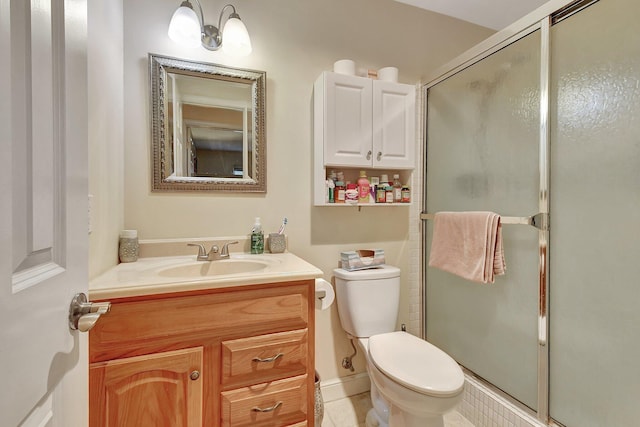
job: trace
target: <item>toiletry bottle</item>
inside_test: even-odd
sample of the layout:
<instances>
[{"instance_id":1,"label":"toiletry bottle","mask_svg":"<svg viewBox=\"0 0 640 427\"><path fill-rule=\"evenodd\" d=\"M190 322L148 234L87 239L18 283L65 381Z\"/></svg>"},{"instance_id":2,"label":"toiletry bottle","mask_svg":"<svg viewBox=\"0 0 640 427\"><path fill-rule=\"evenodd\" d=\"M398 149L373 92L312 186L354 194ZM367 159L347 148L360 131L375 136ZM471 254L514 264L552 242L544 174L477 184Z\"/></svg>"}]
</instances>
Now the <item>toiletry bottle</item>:
<instances>
[{"instance_id":1,"label":"toiletry bottle","mask_svg":"<svg viewBox=\"0 0 640 427\"><path fill-rule=\"evenodd\" d=\"M380 185L383 187L385 187L391 184L389 182L388 179L388 175L386 174L382 174L380 178Z\"/></svg>"},{"instance_id":2,"label":"toiletry bottle","mask_svg":"<svg viewBox=\"0 0 640 427\"><path fill-rule=\"evenodd\" d=\"M256 216L254 225L252 229L251 238L251 254L262 254L264 251L264 236L259 216L258 218Z\"/></svg>"},{"instance_id":3,"label":"toiletry bottle","mask_svg":"<svg viewBox=\"0 0 640 427\"><path fill-rule=\"evenodd\" d=\"M379 177L371 177L370 180L370 203L376 203L377 191L377 189L379 185Z\"/></svg>"},{"instance_id":4,"label":"toiletry bottle","mask_svg":"<svg viewBox=\"0 0 640 427\"><path fill-rule=\"evenodd\" d=\"M340 180L339 180L335 182L334 195L334 202L337 203L345 203L345 190L344 182Z\"/></svg>"},{"instance_id":5,"label":"toiletry bottle","mask_svg":"<svg viewBox=\"0 0 640 427\"><path fill-rule=\"evenodd\" d=\"M328 203L335 203L334 197L335 189L336 175L335 171L331 170L328 180Z\"/></svg>"},{"instance_id":6,"label":"toiletry bottle","mask_svg":"<svg viewBox=\"0 0 640 427\"><path fill-rule=\"evenodd\" d=\"M404 203L410 203L411 201L411 196L410 187L406 183L402 188L401 192L402 194L401 202Z\"/></svg>"},{"instance_id":7,"label":"toiletry bottle","mask_svg":"<svg viewBox=\"0 0 640 427\"><path fill-rule=\"evenodd\" d=\"M357 185L353 183L348 183L346 187L345 196L345 203L352 204L357 204L359 199Z\"/></svg>"},{"instance_id":8,"label":"toiletry bottle","mask_svg":"<svg viewBox=\"0 0 640 427\"><path fill-rule=\"evenodd\" d=\"M380 182L378 186L377 185L376 203L385 203L386 201L386 187L389 185L388 180L388 175L386 174L382 174L380 178Z\"/></svg>"},{"instance_id":9,"label":"toiletry bottle","mask_svg":"<svg viewBox=\"0 0 640 427\"><path fill-rule=\"evenodd\" d=\"M395 203L400 203L402 198L402 184L400 183L399 174L394 174L393 177L394 178L393 183L393 198Z\"/></svg>"},{"instance_id":10,"label":"toiletry bottle","mask_svg":"<svg viewBox=\"0 0 640 427\"><path fill-rule=\"evenodd\" d=\"M362 170L360 173L360 177L357 182L358 192L358 203L369 203L370 197L370 184L368 179L366 175L366 171Z\"/></svg>"},{"instance_id":11,"label":"toiletry bottle","mask_svg":"<svg viewBox=\"0 0 640 427\"><path fill-rule=\"evenodd\" d=\"M330 192L329 180L328 177L325 181L325 198L324 203L326 204L330 202L329 192Z\"/></svg>"},{"instance_id":12,"label":"toiletry bottle","mask_svg":"<svg viewBox=\"0 0 640 427\"><path fill-rule=\"evenodd\" d=\"M388 203L393 203L394 201L393 192L393 188L392 186L388 186L386 187L385 196L385 202Z\"/></svg>"},{"instance_id":13,"label":"toiletry bottle","mask_svg":"<svg viewBox=\"0 0 640 427\"><path fill-rule=\"evenodd\" d=\"M385 203L386 201L386 186L382 185L382 183L381 183L377 186L376 195L376 203Z\"/></svg>"}]
</instances>

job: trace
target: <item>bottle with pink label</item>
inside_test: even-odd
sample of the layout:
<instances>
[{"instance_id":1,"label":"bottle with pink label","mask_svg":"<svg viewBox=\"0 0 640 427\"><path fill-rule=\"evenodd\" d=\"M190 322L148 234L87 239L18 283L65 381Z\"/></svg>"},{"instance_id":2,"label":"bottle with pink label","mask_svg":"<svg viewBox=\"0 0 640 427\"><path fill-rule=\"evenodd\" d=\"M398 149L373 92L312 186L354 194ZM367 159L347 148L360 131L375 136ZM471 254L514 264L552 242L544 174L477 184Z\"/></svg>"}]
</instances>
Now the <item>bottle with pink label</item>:
<instances>
[{"instance_id":1,"label":"bottle with pink label","mask_svg":"<svg viewBox=\"0 0 640 427\"><path fill-rule=\"evenodd\" d=\"M370 184L368 179L366 175L366 171L360 171L360 177L357 182L358 192L358 203L370 203Z\"/></svg>"}]
</instances>

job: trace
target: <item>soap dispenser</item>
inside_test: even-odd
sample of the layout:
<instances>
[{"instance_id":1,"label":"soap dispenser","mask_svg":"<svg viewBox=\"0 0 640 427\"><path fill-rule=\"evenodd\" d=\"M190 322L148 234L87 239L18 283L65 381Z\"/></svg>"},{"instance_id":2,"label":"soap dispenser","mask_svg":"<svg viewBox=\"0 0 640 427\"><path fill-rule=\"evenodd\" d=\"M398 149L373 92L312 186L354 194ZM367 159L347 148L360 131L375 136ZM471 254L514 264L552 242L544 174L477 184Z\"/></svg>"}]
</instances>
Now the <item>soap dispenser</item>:
<instances>
[{"instance_id":1,"label":"soap dispenser","mask_svg":"<svg viewBox=\"0 0 640 427\"><path fill-rule=\"evenodd\" d=\"M255 217L255 222L252 229L251 236L251 254L262 254L264 251L264 236L261 224L259 217Z\"/></svg>"}]
</instances>

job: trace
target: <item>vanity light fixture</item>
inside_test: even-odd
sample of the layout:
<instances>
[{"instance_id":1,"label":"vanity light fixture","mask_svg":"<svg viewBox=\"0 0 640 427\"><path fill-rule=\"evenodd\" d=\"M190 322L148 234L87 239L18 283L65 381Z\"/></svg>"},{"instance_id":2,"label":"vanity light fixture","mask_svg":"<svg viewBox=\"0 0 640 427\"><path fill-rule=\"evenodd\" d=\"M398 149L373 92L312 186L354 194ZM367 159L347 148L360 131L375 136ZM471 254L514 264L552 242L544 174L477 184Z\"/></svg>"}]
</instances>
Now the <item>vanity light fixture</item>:
<instances>
[{"instance_id":1,"label":"vanity light fixture","mask_svg":"<svg viewBox=\"0 0 640 427\"><path fill-rule=\"evenodd\" d=\"M221 47L225 53L234 56L245 56L250 54L252 50L250 38L245 25L240 19L234 6L230 4L225 5L221 10L217 27L210 25L206 25L201 5L199 0L195 0L198 6L200 14L199 19L189 0L185 0L174 13L170 22L168 34L172 40L184 46L195 47L201 45L209 50L215 51ZM224 12L227 7L233 8L222 29L221 25Z\"/></svg>"}]
</instances>

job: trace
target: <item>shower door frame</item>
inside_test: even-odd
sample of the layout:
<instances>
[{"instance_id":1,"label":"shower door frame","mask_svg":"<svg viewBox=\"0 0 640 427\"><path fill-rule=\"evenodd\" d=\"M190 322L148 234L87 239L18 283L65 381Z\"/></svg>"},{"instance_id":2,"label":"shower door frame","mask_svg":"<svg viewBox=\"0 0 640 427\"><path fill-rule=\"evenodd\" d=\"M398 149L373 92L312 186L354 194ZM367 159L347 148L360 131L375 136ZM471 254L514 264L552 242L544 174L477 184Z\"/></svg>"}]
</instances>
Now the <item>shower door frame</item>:
<instances>
[{"instance_id":1,"label":"shower door frame","mask_svg":"<svg viewBox=\"0 0 640 427\"><path fill-rule=\"evenodd\" d=\"M538 268L539 276L538 311L537 392L537 406L535 413L538 420L546 424L554 424L549 413L549 348L548 344L549 326L548 318L549 310L549 205L550 171L549 159L550 143L549 113L550 109L550 30L552 25L600 0L555 0L547 3L538 9L464 53L438 70L428 82L422 86L422 109L425 113L423 125L423 170L426 177L428 151L427 124L428 89L467 68L479 62L520 39L536 31L540 31L540 112L539 135L539 182L538 213L542 220L534 226L539 229L538 238L539 247ZM426 340L426 312L427 302L426 281L427 265L425 261L427 241L426 227L422 227L422 269L421 273L423 310L421 322L423 326L422 335ZM431 218L426 205L427 197L427 184L423 181L422 221ZM499 390L506 398L527 411L532 411L511 396ZM480 379L484 383L496 390L495 386Z\"/></svg>"}]
</instances>

